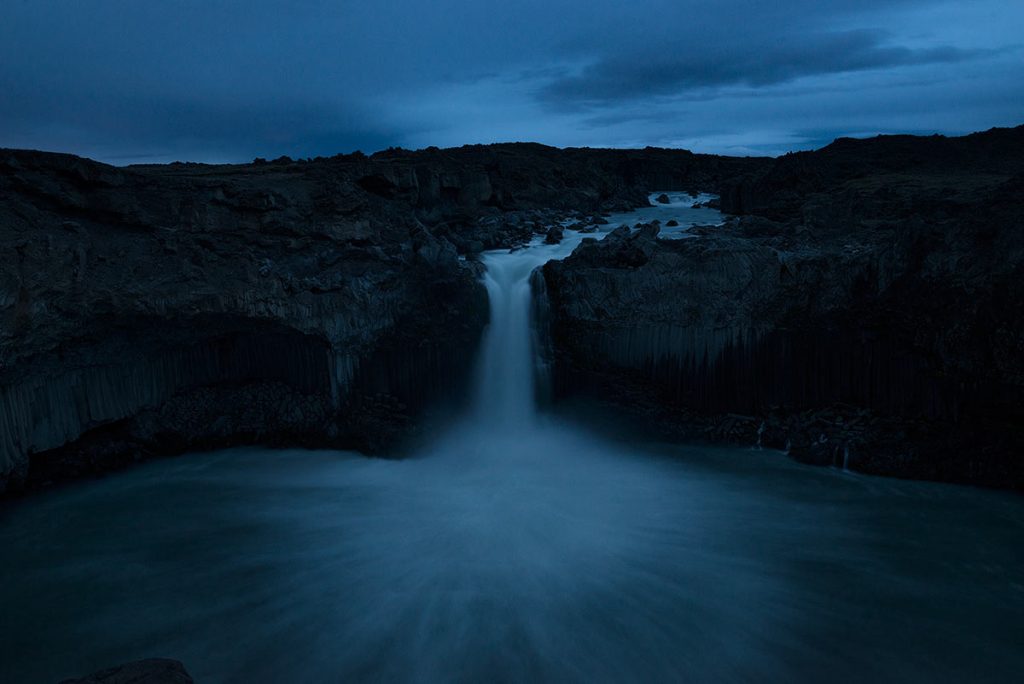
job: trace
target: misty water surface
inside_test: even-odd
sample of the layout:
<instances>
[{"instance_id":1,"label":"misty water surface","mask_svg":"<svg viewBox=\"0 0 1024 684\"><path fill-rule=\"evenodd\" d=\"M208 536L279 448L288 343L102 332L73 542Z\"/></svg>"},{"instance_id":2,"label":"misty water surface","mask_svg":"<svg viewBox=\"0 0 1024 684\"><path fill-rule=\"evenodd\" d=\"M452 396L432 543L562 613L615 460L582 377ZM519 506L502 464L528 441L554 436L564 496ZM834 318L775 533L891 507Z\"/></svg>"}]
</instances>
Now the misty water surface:
<instances>
[{"instance_id":1,"label":"misty water surface","mask_svg":"<svg viewBox=\"0 0 1024 684\"><path fill-rule=\"evenodd\" d=\"M181 659L198 682L567 682L794 682L1007 682L1024 673L1024 502L1018 495L954 486L874 478L796 464L776 451L653 444L640 436L598 436L589 425L536 412L528 278L532 267L567 253L583 236L570 232L565 244L484 255L493 318L483 341L478 385L466 415L456 426L403 460L368 459L356 453L252 448L188 455L45 493L0 508L0 682L52 682L134 659L159 656ZM672 206L642 212L701 212Z\"/></svg>"}]
</instances>

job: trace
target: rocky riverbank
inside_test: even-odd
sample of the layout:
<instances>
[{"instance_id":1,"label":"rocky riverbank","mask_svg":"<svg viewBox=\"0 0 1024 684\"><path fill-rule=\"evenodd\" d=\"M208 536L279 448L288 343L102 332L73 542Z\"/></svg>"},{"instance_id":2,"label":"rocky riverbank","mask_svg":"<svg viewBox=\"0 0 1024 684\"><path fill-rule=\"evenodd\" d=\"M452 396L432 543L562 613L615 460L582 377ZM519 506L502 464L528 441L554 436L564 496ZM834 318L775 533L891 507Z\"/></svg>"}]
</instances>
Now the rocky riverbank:
<instances>
[{"instance_id":1,"label":"rocky riverbank","mask_svg":"<svg viewBox=\"0 0 1024 684\"><path fill-rule=\"evenodd\" d=\"M618 231L603 242L584 243L565 261L548 264L536 282L560 395L586 391L651 419L669 433L784 448L800 460L880 474L1024 488L1024 230L1024 127L952 139L901 137L838 141L823 150L780 157L770 167L725 183L722 208L742 215L721 226L695 230L696 240L657 240L657 226Z\"/></svg>"},{"instance_id":2,"label":"rocky riverbank","mask_svg":"<svg viewBox=\"0 0 1024 684\"><path fill-rule=\"evenodd\" d=\"M424 408L460 394L487 318L487 301L472 254L488 247L514 246L569 219L646 203L646 187L713 187L767 163L763 160L728 159L668 150L558 150L537 145L500 145L414 152L393 149L368 157L358 154L298 161L285 159L230 166L180 164L118 168L67 155L0 150L0 365L0 492L12 492L102 471L155 455L245 443L351 447L381 454L415 427Z\"/></svg>"}]
</instances>

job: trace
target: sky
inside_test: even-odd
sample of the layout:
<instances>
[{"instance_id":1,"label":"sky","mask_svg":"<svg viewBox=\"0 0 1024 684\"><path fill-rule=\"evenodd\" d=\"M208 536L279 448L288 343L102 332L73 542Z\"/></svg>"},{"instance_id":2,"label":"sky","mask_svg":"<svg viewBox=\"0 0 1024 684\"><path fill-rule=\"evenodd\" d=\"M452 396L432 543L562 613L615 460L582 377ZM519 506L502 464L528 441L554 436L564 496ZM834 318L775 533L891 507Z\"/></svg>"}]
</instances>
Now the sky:
<instances>
[{"instance_id":1,"label":"sky","mask_svg":"<svg viewBox=\"0 0 1024 684\"><path fill-rule=\"evenodd\" d=\"M70 152L117 164L185 160L215 162L279 156L306 157L399 146L409 148L530 140L556 146L626 147L663 146L734 155L775 154L823 146L836 137L908 132L956 134L1024 123L1024 0L673 0L476 0L289 0L1 0L0 5L0 146Z\"/></svg>"}]
</instances>

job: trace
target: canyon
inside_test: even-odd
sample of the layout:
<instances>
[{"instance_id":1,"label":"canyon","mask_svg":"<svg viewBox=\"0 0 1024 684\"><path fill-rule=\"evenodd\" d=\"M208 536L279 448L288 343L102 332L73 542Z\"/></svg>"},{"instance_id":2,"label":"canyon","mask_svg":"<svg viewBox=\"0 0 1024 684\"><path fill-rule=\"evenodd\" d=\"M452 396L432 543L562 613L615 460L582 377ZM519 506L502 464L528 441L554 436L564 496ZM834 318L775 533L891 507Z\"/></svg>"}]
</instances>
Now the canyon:
<instances>
[{"instance_id":1,"label":"canyon","mask_svg":"<svg viewBox=\"0 0 1024 684\"><path fill-rule=\"evenodd\" d=\"M834 149L779 158L733 160L668 151L578 151L515 145L242 165L113 168L66 156L11 151L3 188L6 243L2 411L7 500L0 502L0 602L6 607L0 680L114 682L409 680L672 681L689 672L713 679L822 680L841 662L850 681L890 676L1002 680L1022 667L1013 629L1022 604L1018 542L1024 520L1017 493L875 477L882 475L1020 489L1020 172L1015 158L984 149L993 136L1004 150L1020 130L962 139L836 141ZM908 144L914 153L896 178L879 164ZM979 164L960 185L937 172L972 165ZM49 485L123 469L70 487Z\"/></svg>"},{"instance_id":2,"label":"canyon","mask_svg":"<svg viewBox=\"0 0 1024 684\"><path fill-rule=\"evenodd\" d=\"M381 453L414 428L424 407L461 393L488 314L479 263L464 257L486 248L519 244L565 217L645 203L649 184L712 185L760 163L669 151L561 151L532 144L408 152L398 150L303 161L279 160L234 166L188 164L118 168L66 155L9 150L0 152L0 244L5 255L0 271L0 491L17 491L118 467L149 456L244 443L350 447Z\"/></svg>"},{"instance_id":3,"label":"canyon","mask_svg":"<svg viewBox=\"0 0 1024 684\"><path fill-rule=\"evenodd\" d=\"M603 215L649 205L653 190L718 194L725 223L693 228L689 240L659 240L659 224L613 230L605 240L585 240L569 257L545 265L532 278L540 354L552 371L554 400L587 395L683 440L703 439L786 449L797 459L875 473L1013 488L1023 487L1021 397L1024 383L1021 202L1024 183L1024 127L955 138L898 136L838 141L821 150L773 159L716 157L675 150L562 150L530 144L476 146L225 165L178 164L116 168L68 155L0 150L0 409L0 489L10 494L115 468L147 457L244 444L339 447L388 456L439 406L465 399L471 365L489 316L478 253L605 222Z\"/></svg>"}]
</instances>

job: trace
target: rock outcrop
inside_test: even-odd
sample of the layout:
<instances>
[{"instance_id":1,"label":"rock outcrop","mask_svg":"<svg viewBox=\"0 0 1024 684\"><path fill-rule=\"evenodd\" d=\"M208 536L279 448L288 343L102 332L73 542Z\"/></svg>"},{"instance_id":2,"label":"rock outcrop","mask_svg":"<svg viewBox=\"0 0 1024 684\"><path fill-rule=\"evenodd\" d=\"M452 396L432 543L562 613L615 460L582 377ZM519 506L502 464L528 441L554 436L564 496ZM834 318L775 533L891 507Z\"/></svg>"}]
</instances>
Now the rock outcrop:
<instances>
[{"instance_id":1,"label":"rock outcrop","mask_svg":"<svg viewBox=\"0 0 1024 684\"><path fill-rule=\"evenodd\" d=\"M60 684L193 684L193 680L181 663L175 660L154 658L130 663L96 672L83 678L65 680Z\"/></svg>"},{"instance_id":2,"label":"rock outcrop","mask_svg":"<svg viewBox=\"0 0 1024 684\"><path fill-rule=\"evenodd\" d=\"M646 204L646 187L707 188L766 164L764 159L725 159L670 150L559 150L536 145L494 145L414 152L399 150L298 161L286 159L242 165L177 164L118 168L67 155L0 149L0 387L0 494L99 471L153 455L242 443L330 445L382 451L415 426L420 409L446 395L457 396L469 372L488 309L473 252L523 242L573 216L592 223L597 212Z\"/></svg>"},{"instance_id":3,"label":"rock outcrop","mask_svg":"<svg viewBox=\"0 0 1024 684\"><path fill-rule=\"evenodd\" d=\"M1024 488L1024 203L1024 127L953 139L909 138L838 141L822 151L784 157L765 173L726 185L725 206L748 215L720 226L694 230L696 240L659 241L652 230L613 233L605 242L583 243L568 259L544 267L542 288L558 393L586 390L647 414L674 433L789 449L794 458L874 473Z\"/></svg>"}]
</instances>

